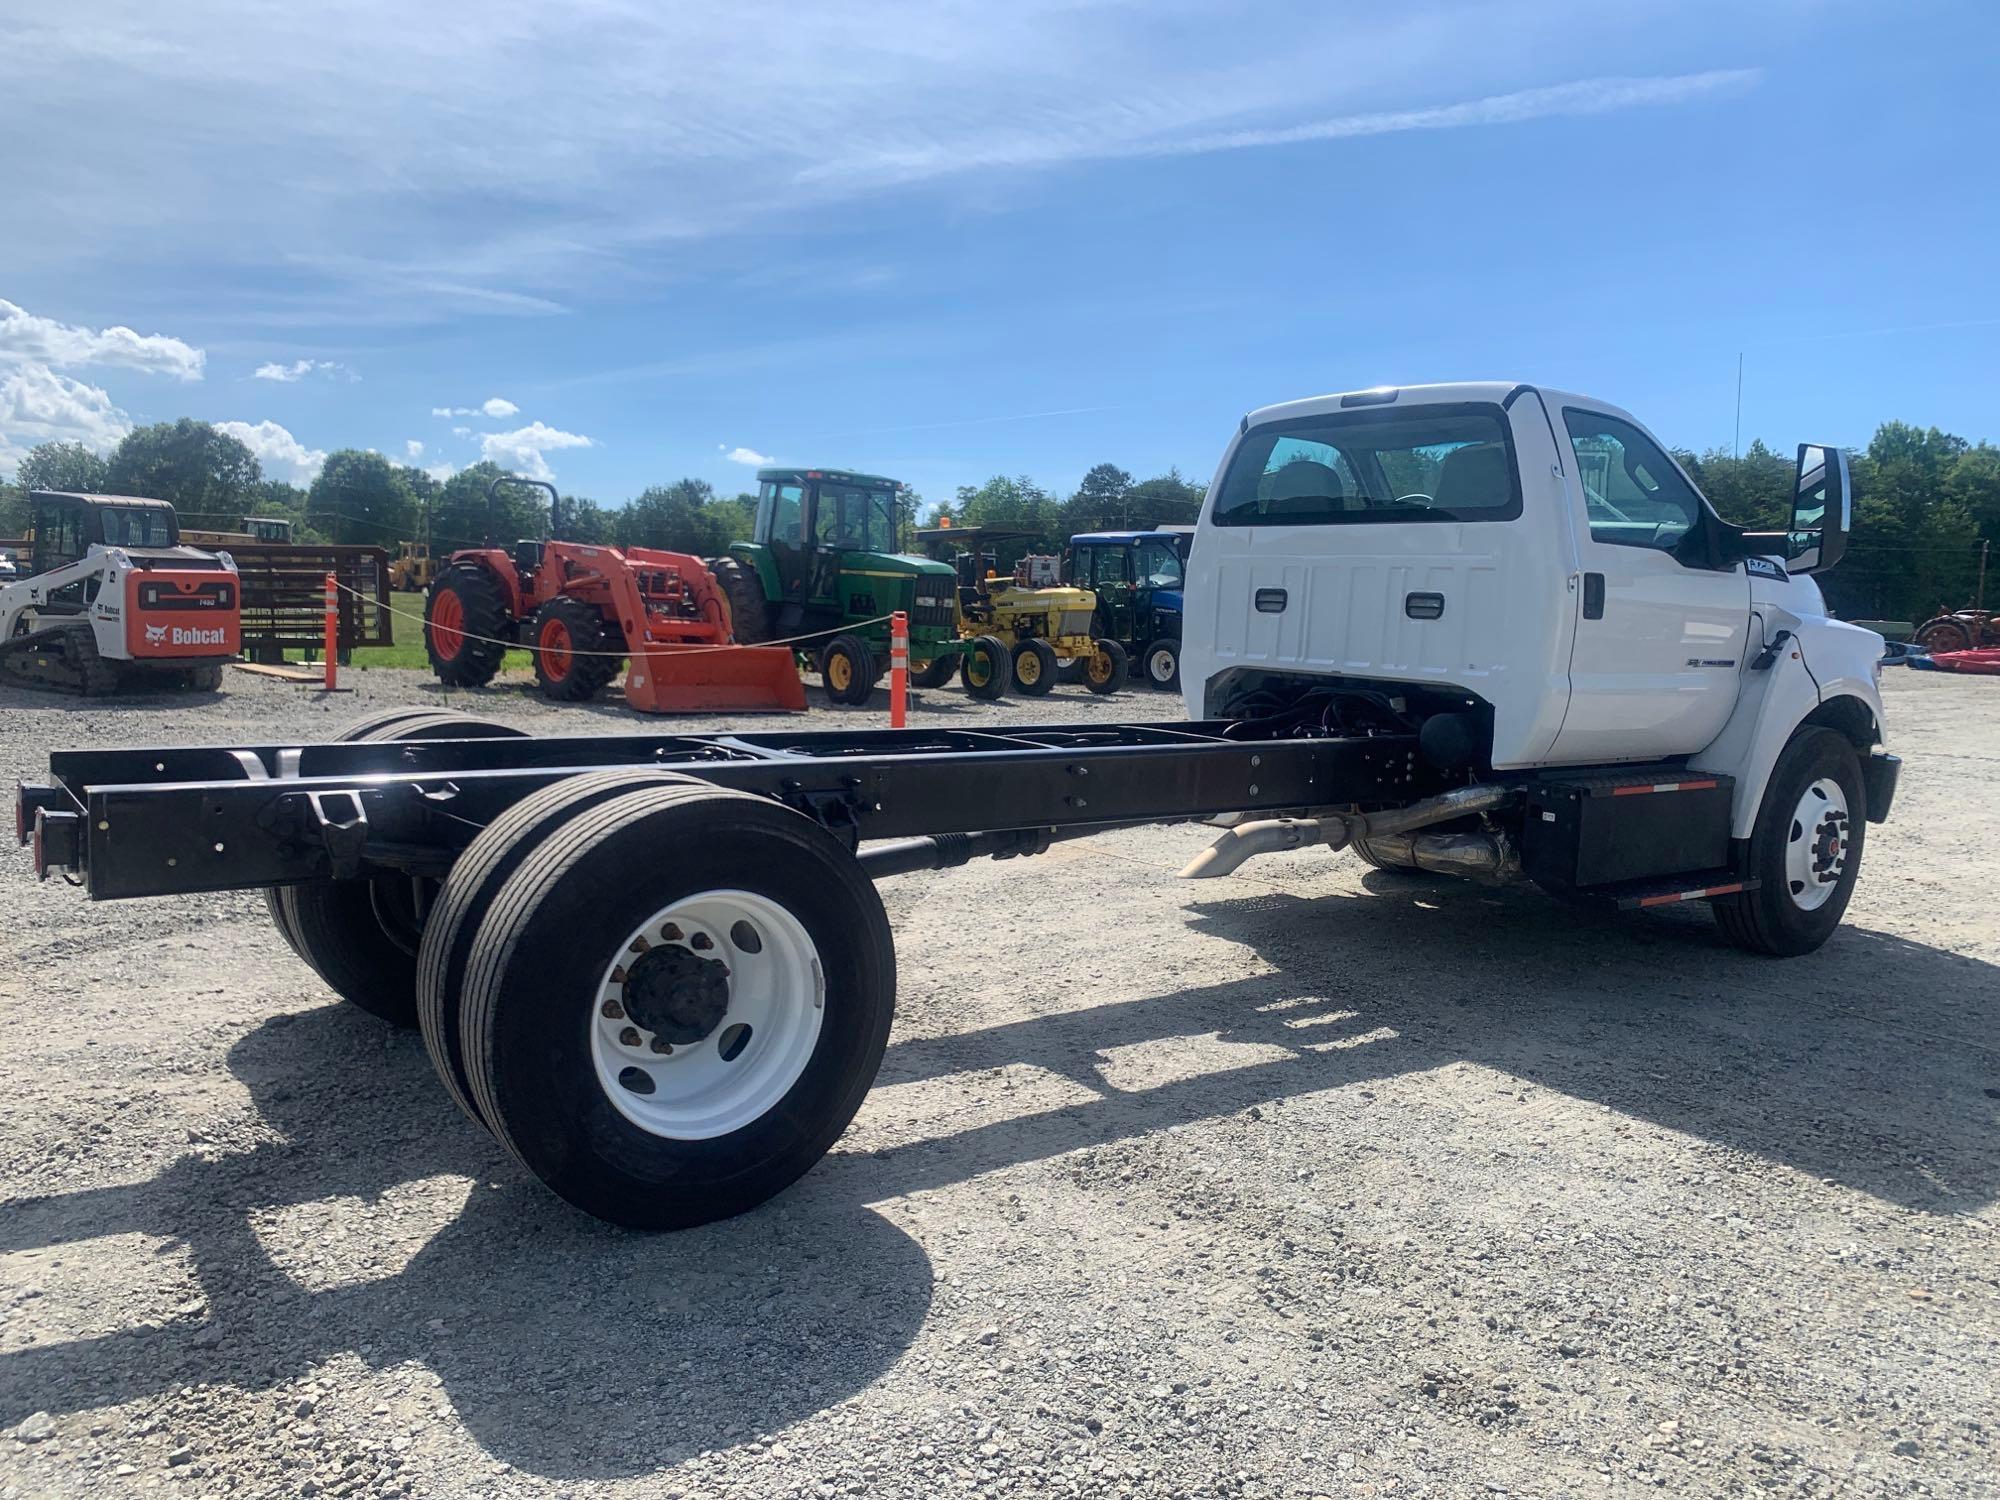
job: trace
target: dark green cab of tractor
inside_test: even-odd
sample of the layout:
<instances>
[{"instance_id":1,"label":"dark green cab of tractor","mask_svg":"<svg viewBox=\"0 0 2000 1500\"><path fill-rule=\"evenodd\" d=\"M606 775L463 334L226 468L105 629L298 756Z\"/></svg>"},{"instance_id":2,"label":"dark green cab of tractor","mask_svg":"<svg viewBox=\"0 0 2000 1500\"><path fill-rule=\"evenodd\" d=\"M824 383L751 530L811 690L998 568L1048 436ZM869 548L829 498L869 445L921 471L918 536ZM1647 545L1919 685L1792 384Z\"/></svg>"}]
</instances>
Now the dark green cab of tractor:
<instances>
[{"instance_id":1,"label":"dark green cab of tractor","mask_svg":"<svg viewBox=\"0 0 2000 1500\"><path fill-rule=\"evenodd\" d=\"M899 610L908 615L912 670L956 659L961 649L956 620L956 576L948 565L899 552L899 499L904 486L886 477L823 468L769 468L758 471L759 493L752 539L731 544L728 555L714 564L715 575L730 601L735 639L746 642L798 640L802 654L819 658L837 637L857 640L867 648L865 659L843 663L839 675L863 693L889 669L889 615Z\"/></svg>"}]
</instances>

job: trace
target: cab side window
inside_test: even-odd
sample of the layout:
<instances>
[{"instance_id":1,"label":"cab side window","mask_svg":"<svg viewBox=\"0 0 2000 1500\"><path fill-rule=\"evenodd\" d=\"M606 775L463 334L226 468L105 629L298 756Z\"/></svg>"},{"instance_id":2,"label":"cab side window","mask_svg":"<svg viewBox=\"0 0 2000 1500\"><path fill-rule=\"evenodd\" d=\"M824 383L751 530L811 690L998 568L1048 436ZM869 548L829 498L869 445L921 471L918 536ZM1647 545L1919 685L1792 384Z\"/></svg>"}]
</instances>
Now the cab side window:
<instances>
[{"instance_id":1,"label":"cab side window","mask_svg":"<svg viewBox=\"0 0 2000 1500\"><path fill-rule=\"evenodd\" d=\"M1664 452L1633 425L1601 413L1568 408L1563 411L1584 494L1592 539L1600 543L1676 551L1688 534L1701 526L1701 499Z\"/></svg>"}]
</instances>

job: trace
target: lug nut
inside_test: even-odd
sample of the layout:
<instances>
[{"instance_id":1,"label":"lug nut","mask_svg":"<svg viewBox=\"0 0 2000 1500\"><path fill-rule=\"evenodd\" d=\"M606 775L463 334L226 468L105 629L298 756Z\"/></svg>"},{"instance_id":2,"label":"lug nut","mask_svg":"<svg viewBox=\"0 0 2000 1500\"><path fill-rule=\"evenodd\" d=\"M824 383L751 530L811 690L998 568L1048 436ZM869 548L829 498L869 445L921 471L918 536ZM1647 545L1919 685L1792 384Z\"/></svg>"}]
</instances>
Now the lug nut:
<instances>
[{"instance_id":1,"label":"lug nut","mask_svg":"<svg viewBox=\"0 0 2000 1500\"><path fill-rule=\"evenodd\" d=\"M673 1050L672 1045L663 1038L656 1037L650 1044L652 1052L661 1055L670 1055Z\"/></svg>"},{"instance_id":2,"label":"lug nut","mask_svg":"<svg viewBox=\"0 0 2000 1500\"><path fill-rule=\"evenodd\" d=\"M601 1007L601 1015L607 1019L619 1020L624 1018L625 1013L619 1002L615 1000L605 1000Z\"/></svg>"},{"instance_id":3,"label":"lug nut","mask_svg":"<svg viewBox=\"0 0 2000 1500\"><path fill-rule=\"evenodd\" d=\"M622 1045L633 1047L641 1046L642 1036L638 1029L629 1026L622 1029L619 1035L619 1039Z\"/></svg>"}]
</instances>

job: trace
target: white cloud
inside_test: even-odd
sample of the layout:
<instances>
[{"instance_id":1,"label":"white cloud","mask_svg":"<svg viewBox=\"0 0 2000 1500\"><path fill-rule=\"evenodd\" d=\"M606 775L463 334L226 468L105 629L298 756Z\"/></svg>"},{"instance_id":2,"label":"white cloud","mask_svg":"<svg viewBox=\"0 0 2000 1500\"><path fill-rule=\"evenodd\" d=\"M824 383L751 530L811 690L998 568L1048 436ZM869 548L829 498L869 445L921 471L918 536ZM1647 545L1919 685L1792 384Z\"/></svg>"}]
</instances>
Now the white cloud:
<instances>
[{"instance_id":1,"label":"white cloud","mask_svg":"<svg viewBox=\"0 0 2000 1500\"><path fill-rule=\"evenodd\" d=\"M457 466L449 462L440 462L426 467L424 471L431 478L441 484L450 478L458 472Z\"/></svg>"},{"instance_id":2,"label":"white cloud","mask_svg":"<svg viewBox=\"0 0 2000 1500\"><path fill-rule=\"evenodd\" d=\"M319 361L302 358L289 365L269 362L258 367L253 374L253 378L284 383L296 383L315 373L332 378L341 378L351 381L358 381L359 377L350 367L336 361Z\"/></svg>"},{"instance_id":3,"label":"white cloud","mask_svg":"<svg viewBox=\"0 0 2000 1500\"><path fill-rule=\"evenodd\" d=\"M518 414L519 406L504 398L495 396L487 399L479 407L432 407L431 416L441 418L472 417L482 416L494 419L502 419Z\"/></svg>"},{"instance_id":4,"label":"white cloud","mask_svg":"<svg viewBox=\"0 0 2000 1500\"><path fill-rule=\"evenodd\" d=\"M317 476L327 457L326 451L306 447L283 426L273 421L267 420L254 424L238 421L214 422L214 428L241 440L258 459L268 477L283 479L296 484L308 484Z\"/></svg>"},{"instance_id":5,"label":"white cloud","mask_svg":"<svg viewBox=\"0 0 2000 1500\"><path fill-rule=\"evenodd\" d=\"M474 431L471 427L462 426L455 426L451 429L454 436L461 438L468 438L472 436Z\"/></svg>"},{"instance_id":6,"label":"white cloud","mask_svg":"<svg viewBox=\"0 0 2000 1500\"><path fill-rule=\"evenodd\" d=\"M727 445L717 445L729 462L752 466L767 466L775 462L772 458L745 446L728 447Z\"/></svg>"},{"instance_id":7,"label":"white cloud","mask_svg":"<svg viewBox=\"0 0 2000 1500\"><path fill-rule=\"evenodd\" d=\"M520 471L529 477L546 480L555 477L544 456L547 451L594 446L590 438L552 428L537 420L528 426L507 432L487 434L481 440L482 456L504 467Z\"/></svg>"},{"instance_id":8,"label":"white cloud","mask_svg":"<svg viewBox=\"0 0 2000 1500\"><path fill-rule=\"evenodd\" d=\"M116 325L96 331L32 314L11 301L0 299L0 361L28 363L58 368L92 365L125 368L192 381L202 379L206 356L203 351L168 335L141 335L126 326Z\"/></svg>"},{"instance_id":9,"label":"white cloud","mask_svg":"<svg viewBox=\"0 0 2000 1500\"><path fill-rule=\"evenodd\" d=\"M34 445L50 441L75 441L102 453L112 447L131 429L131 422L104 390L52 371L44 365L30 363L0 374L0 468L11 472Z\"/></svg>"},{"instance_id":10,"label":"white cloud","mask_svg":"<svg viewBox=\"0 0 2000 1500\"><path fill-rule=\"evenodd\" d=\"M423 457L425 446L423 441L415 439L407 439L405 443L406 457L413 462Z\"/></svg>"}]
</instances>

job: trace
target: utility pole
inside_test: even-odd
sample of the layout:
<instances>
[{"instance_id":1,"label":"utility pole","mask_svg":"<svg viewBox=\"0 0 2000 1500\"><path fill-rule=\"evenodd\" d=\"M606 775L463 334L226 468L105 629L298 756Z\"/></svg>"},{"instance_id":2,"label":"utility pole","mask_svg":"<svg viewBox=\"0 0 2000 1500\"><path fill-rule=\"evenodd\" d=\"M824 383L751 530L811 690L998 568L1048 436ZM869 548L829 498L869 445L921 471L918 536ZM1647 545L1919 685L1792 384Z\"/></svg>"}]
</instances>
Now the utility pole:
<instances>
[{"instance_id":1,"label":"utility pole","mask_svg":"<svg viewBox=\"0 0 2000 1500\"><path fill-rule=\"evenodd\" d=\"M1740 458L1740 439L1744 357L1742 352L1739 352L1735 418L1735 433L1733 441L1732 458Z\"/></svg>"}]
</instances>

